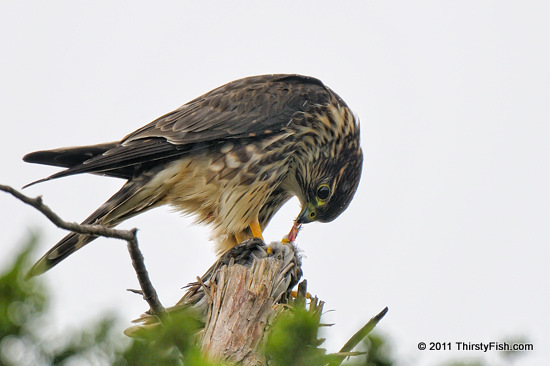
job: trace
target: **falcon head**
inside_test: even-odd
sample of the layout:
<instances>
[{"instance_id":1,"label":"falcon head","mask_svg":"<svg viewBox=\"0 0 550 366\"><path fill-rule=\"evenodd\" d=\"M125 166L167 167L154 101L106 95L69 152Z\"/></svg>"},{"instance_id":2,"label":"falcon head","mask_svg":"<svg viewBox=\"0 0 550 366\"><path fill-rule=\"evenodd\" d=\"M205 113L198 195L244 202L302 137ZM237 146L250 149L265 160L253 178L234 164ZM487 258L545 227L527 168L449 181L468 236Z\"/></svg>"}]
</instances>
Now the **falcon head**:
<instances>
[{"instance_id":1,"label":"falcon head","mask_svg":"<svg viewBox=\"0 0 550 366\"><path fill-rule=\"evenodd\" d=\"M353 151L343 150L342 153L332 159L326 159L321 161L313 166L309 176L313 179L303 181L302 194L299 198L302 204L302 209L296 220L297 224L309 223L314 221L325 222L330 222L337 218L349 205L357 189L361 175L363 156L360 148Z\"/></svg>"}]
</instances>

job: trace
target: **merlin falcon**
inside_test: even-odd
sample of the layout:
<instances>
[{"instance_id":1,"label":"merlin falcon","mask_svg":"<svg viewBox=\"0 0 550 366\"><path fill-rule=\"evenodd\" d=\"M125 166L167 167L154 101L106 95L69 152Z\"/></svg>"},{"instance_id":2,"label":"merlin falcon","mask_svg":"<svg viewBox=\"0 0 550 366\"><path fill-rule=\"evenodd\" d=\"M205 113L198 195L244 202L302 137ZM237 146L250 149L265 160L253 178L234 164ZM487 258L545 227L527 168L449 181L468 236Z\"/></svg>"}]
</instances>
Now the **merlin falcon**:
<instances>
[{"instance_id":1,"label":"merlin falcon","mask_svg":"<svg viewBox=\"0 0 550 366\"><path fill-rule=\"evenodd\" d=\"M219 255L250 237L262 237L262 232L276 212L294 195L298 198L302 207L294 226L316 221L331 222L349 206L358 185L362 167L362 155L358 122L344 101L318 79L299 75L274 74L243 78L217 88L164 115L116 142L33 152L24 156L24 161L62 167L66 169L30 184L81 173L89 173L126 179L122 188L87 218L82 224L99 224L112 228L127 219L155 207L168 204L184 214L193 216L197 222L209 226ZM96 236L71 233L49 250L32 268L28 275L35 276L45 272L79 249L94 240Z\"/></svg>"}]
</instances>

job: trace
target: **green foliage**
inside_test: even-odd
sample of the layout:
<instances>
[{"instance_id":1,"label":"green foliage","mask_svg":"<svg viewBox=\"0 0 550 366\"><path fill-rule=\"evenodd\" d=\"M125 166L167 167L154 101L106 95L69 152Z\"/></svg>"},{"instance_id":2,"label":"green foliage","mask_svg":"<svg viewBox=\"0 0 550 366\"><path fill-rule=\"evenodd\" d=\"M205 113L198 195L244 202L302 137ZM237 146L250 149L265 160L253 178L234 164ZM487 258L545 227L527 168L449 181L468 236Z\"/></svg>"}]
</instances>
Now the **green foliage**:
<instances>
[{"instance_id":1,"label":"green foliage","mask_svg":"<svg viewBox=\"0 0 550 366\"><path fill-rule=\"evenodd\" d=\"M329 359L326 354L325 350L318 346L324 341L317 338L320 316L320 311L316 311L311 306L309 311L304 307L296 304L287 311L282 312L276 320L269 334L265 347L265 355L271 360L273 365L326 365Z\"/></svg>"},{"instance_id":2,"label":"green foliage","mask_svg":"<svg viewBox=\"0 0 550 366\"><path fill-rule=\"evenodd\" d=\"M161 326L156 325L151 327L133 332L132 337L140 337L133 340L132 344L123 354L125 361L130 365L213 365L219 365L216 363L211 363L206 360L194 341L196 332L204 326L203 322L198 321L197 316L190 311L181 311L171 314L170 318L164 320Z\"/></svg>"},{"instance_id":3,"label":"green foliage","mask_svg":"<svg viewBox=\"0 0 550 366\"><path fill-rule=\"evenodd\" d=\"M365 352L363 354L353 358L352 362L346 363L346 365L361 366L391 366L395 364L395 362L392 356L392 351L387 339L387 338L376 333L371 333L362 342L359 348Z\"/></svg>"},{"instance_id":4,"label":"green foliage","mask_svg":"<svg viewBox=\"0 0 550 366\"><path fill-rule=\"evenodd\" d=\"M46 286L38 279L25 280L24 276L31 263L31 255L37 244L37 235L32 233L28 240L21 246L21 251L0 275L0 343L0 365L55 365L70 361L85 360L89 363L111 364L117 361L120 357L121 352L129 343L121 337L116 337L114 331L115 318L111 316L106 316L95 324L91 324L84 329L72 332L68 331L62 336L45 338L40 332L48 322L47 313L49 292Z\"/></svg>"},{"instance_id":5,"label":"green foliage","mask_svg":"<svg viewBox=\"0 0 550 366\"><path fill-rule=\"evenodd\" d=\"M9 269L0 275L0 309L0 334L20 335L25 333L25 327L30 319L44 311L47 302L45 289L38 281L24 281L22 275L22 269L27 266L31 252L35 248L37 241L36 235L32 235L28 242L14 260Z\"/></svg>"},{"instance_id":6,"label":"green foliage","mask_svg":"<svg viewBox=\"0 0 550 366\"><path fill-rule=\"evenodd\" d=\"M366 366L392 366L394 363L391 356L391 348L390 348L386 338L381 336L377 334L369 334L363 341L366 347L365 363L363 364Z\"/></svg>"}]
</instances>

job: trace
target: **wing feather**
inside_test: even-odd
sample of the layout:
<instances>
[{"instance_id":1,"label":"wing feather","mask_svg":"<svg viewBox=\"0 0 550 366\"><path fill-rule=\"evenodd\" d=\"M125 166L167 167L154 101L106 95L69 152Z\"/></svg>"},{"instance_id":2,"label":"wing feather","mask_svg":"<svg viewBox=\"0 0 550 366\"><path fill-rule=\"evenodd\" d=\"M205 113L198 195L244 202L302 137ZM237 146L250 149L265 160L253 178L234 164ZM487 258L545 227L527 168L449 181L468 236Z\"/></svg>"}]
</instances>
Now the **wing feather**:
<instances>
[{"instance_id":1,"label":"wing feather","mask_svg":"<svg viewBox=\"0 0 550 366\"><path fill-rule=\"evenodd\" d=\"M55 158L65 164L52 164L68 166L69 168L32 184L51 179L82 173L94 173L129 178L138 170L160 160L167 160L221 143L230 139L257 138L279 132L291 123L295 114L307 111L311 106L325 103L337 96L317 79L298 75L263 75L236 80L215 89L185 104L173 111L164 115L123 138L118 144L111 143L106 151L90 147L86 149L99 153L84 161L82 153L78 159L65 159L58 154L62 149L50 150L57 153ZM44 163L39 158L26 160L31 162ZM47 152L40 152L43 156L48 156ZM104 144L95 146L108 146Z\"/></svg>"},{"instance_id":2,"label":"wing feather","mask_svg":"<svg viewBox=\"0 0 550 366\"><path fill-rule=\"evenodd\" d=\"M172 144L181 145L191 143L240 138L246 138L252 135L259 136L280 132L291 120L295 113L306 111L310 105L327 103L334 94L317 79L298 75L262 75L234 81L213 90L208 93L185 104L179 108L155 120L125 137L123 142L152 137L162 137Z\"/></svg>"}]
</instances>

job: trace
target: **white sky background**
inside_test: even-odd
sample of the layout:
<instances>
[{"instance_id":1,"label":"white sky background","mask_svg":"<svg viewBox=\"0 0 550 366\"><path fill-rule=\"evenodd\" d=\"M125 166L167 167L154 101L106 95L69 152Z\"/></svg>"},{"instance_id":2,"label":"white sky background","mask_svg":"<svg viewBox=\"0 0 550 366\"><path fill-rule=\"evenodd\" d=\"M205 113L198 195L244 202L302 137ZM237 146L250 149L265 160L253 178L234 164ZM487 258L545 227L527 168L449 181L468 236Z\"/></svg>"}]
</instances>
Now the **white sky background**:
<instances>
[{"instance_id":1,"label":"white sky background","mask_svg":"<svg viewBox=\"0 0 550 366\"><path fill-rule=\"evenodd\" d=\"M474 1L397 1L331 2L223 3L144 2L140 1L47 2L35 1L0 4L0 101L1 183L18 187L54 172L55 168L23 164L22 155L35 150L113 141L214 87L241 77L267 73L298 73L316 76L341 95L360 118L365 161L361 184L350 208L334 223L306 225L297 240L305 255L303 269L311 291L326 302L326 322L333 323L326 346L335 352L360 326L387 305L391 309L377 330L391 337L394 349L405 365L435 365L450 358L485 359L500 364L499 352L417 351L417 342L490 342L524 335L536 349L520 356L521 365L539 365L550 358L550 295L550 193L550 102L550 6L548 2ZM107 309L116 309L127 322L147 308L145 302L125 289L138 287L124 243L100 238L42 277L55 289L52 332L61 333L98 316ZM173 304L182 294L180 287L204 272L215 259L207 231L167 209L157 209L124 223L121 228L139 227L139 240L154 282L165 305ZM121 180L81 175L27 188L27 195L43 195L46 202L66 220L82 220L121 186ZM0 194L1 265L11 258L28 228L40 227L43 233L43 252L65 235L37 212L5 194ZM299 209L296 202L284 207L266 233L266 240L277 240L287 233Z\"/></svg>"}]
</instances>

